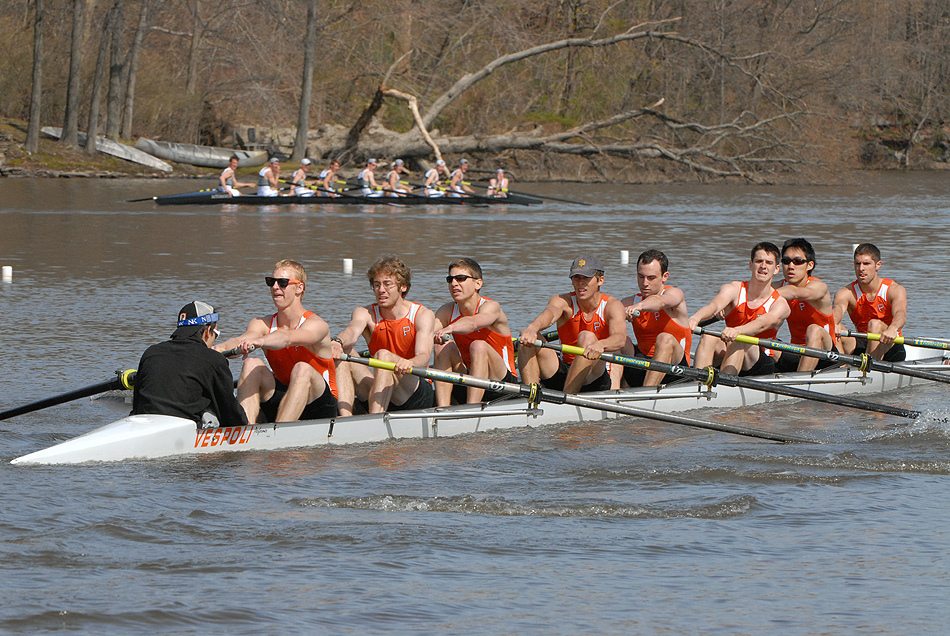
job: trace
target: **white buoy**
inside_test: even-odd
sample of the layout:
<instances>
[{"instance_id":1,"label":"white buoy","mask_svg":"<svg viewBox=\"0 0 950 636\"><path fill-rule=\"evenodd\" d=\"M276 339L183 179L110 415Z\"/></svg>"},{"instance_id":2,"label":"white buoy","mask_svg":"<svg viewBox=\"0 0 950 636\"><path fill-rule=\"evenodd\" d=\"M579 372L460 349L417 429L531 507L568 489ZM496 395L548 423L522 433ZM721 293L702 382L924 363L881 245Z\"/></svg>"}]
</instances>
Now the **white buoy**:
<instances>
[{"instance_id":1,"label":"white buoy","mask_svg":"<svg viewBox=\"0 0 950 636\"><path fill-rule=\"evenodd\" d=\"M622 250L620 251L620 255L621 265L625 265L629 264L629 250Z\"/></svg>"},{"instance_id":2,"label":"white buoy","mask_svg":"<svg viewBox=\"0 0 950 636\"><path fill-rule=\"evenodd\" d=\"M348 274L353 272L353 260L350 258L343 258L343 272Z\"/></svg>"},{"instance_id":3,"label":"white buoy","mask_svg":"<svg viewBox=\"0 0 950 636\"><path fill-rule=\"evenodd\" d=\"M13 276L13 270L12 266L2 266L2 279L5 281L11 281Z\"/></svg>"}]
</instances>

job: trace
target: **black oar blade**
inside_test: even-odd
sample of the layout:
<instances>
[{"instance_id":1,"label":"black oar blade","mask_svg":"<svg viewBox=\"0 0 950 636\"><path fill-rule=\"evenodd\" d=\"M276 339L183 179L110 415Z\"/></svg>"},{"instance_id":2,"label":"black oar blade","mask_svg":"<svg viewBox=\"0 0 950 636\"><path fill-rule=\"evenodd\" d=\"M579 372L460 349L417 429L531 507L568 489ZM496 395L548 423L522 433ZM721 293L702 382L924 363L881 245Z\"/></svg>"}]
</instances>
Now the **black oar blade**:
<instances>
[{"instance_id":1,"label":"black oar blade","mask_svg":"<svg viewBox=\"0 0 950 636\"><path fill-rule=\"evenodd\" d=\"M120 378L116 378L109 381L93 385L66 393L12 409L6 411L0 412L0 420L7 419L19 415L32 412L78 399L102 393L106 391L124 388Z\"/></svg>"}]
</instances>

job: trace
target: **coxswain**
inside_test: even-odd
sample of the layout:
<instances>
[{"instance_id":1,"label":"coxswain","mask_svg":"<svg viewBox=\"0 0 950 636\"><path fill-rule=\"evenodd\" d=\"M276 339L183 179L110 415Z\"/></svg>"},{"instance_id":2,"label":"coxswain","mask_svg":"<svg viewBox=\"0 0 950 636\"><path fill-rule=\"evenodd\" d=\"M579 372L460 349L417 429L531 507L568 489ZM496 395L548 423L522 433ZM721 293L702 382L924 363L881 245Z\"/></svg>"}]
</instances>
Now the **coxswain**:
<instances>
[{"instance_id":1,"label":"coxswain","mask_svg":"<svg viewBox=\"0 0 950 636\"><path fill-rule=\"evenodd\" d=\"M623 354L649 358L658 362L676 365L689 365L692 337L684 293L681 289L667 284L669 276L668 259L662 251L651 249L640 254L637 260L637 280L639 293L621 300L627 320L631 322L636 344L628 337L622 350ZM675 380L675 376L667 376L662 372L625 366L622 371L624 382L629 386L654 386Z\"/></svg>"},{"instance_id":2,"label":"coxswain","mask_svg":"<svg viewBox=\"0 0 950 636\"><path fill-rule=\"evenodd\" d=\"M244 333L217 346L220 351L238 347L245 357L236 395L251 422L278 422L332 418L337 415L336 376L328 324L319 316L303 307L302 300L306 287L306 272L300 263L286 258L275 263L272 275L263 277L276 310L274 314L252 319ZM260 358L246 356L254 349L263 349L267 364Z\"/></svg>"},{"instance_id":3,"label":"coxswain","mask_svg":"<svg viewBox=\"0 0 950 636\"><path fill-rule=\"evenodd\" d=\"M450 263L446 280L452 300L438 309L435 315L435 353L434 368L469 374L482 378L517 383L513 343L507 317L498 302L480 295L483 284L483 275L480 265L472 258L459 258ZM501 398L505 393L474 387L455 386L444 382L437 382L435 386L437 406L449 406L453 400L457 403L474 403Z\"/></svg>"},{"instance_id":4,"label":"coxswain","mask_svg":"<svg viewBox=\"0 0 950 636\"><path fill-rule=\"evenodd\" d=\"M855 248L853 260L856 279L848 286L837 291L834 300L834 311L837 333L841 333L841 322L845 313L849 315L857 332L880 334L880 340L862 340L851 337L840 337L840 347L844 353L853 354L867 353L877 359L894 362L904 360L906 356L903 344L895 344L894 339L900 336L907 317L907 296L905 288L891 279L879 277L882 262L880 250L872 243L862 243Z\"/></svg>"},{"instance_id":5,"label":"coxswain","mask_svg":"<svg viewBox=\"0 0 950 636\"><path fill-rule=\"evenodd\" d=\"M405 298L411 286L411 272L402 260L394 256L379 258L366 273L377 302L356 308L347 327L334 339L333 356L338 359L345 353L352 354L359 339L362 335L372 357L395 364L394 371L370 368L357 363L343 362L339 363L339 407L341 416L353 414L357 399L364 403L369 413L377 413L428 408L433 405L433 388L429 382L410 373L412 367L426 367L432 355L435 319L432 310Z\"/></svg>"},{"instance_id":6,"label":"coxswain","mask_svg":"<svg viewBox=\"0 0 950 636\"><path fill-rule=\"evenodd\" d=\"M619 379L612 380L606 364L600 357L605 352L618 353L625 342L626 331L623 307L619 300L600 291L605 279L603 267L595 256L586 255L576 258L572 263L569 274L574 291L552 297L544 311L519 334L519 364L522 381L527 384L539 382L545 387L570 393L606 390L619 387ZM560 356L552 349L536 347L540 332L555 323L561 343L584 348L583 356L564 353Z\"/></svg>"},{"instance_id":7,"label":"coxswain","mask_svg":"<svg viewBox=\"0 0 950 636\"><path fill-rule=\"evenodd\" d=\"M229 160L228 166L224 169L219 177L219 190L227 193L231 196L239 196L242 194L236 189L240 187L253 187L254 184L237 181L236 172L239 162L239 158L233 154Z\"/></svg>"},{"instance_id":8,"label":"coxswain","mask_svg":"<svg viewBox=\"0 0 950 636\"><path fill-rule=\"evenodd\" d=\"M816 263L815 252L810 242L803 238L788 239L783 245L781 262L784 280L777 290L789 304L790 314L786 320L792 344L827 350L834 349L837 338L832 299L826 284L819 278L812 276ZM834 362L811 356L803 356L787 351L777 352L776 368L778 372L809 371L834 365Z\"/></svg>"},{"instance_id":9,"label":"coxswain","mask_svg":"<svg viewBox=\"0 0 950 636\"><path fill-rule=\"evenodd\" d=\"M177 327L168 341L150 346L142 356L134 379L133 398L131 414L169 415L194 420L199 427L236 426L246 425L248 421L234 394L233 379L227 360L212 348L219 333L217 328L219 316L212 305L201 301L193 301L184 306L178 314Z\"/></svg>"},{"instance_id":10,"label":"coxswain","mask_svg":"<svg viewBox=\"0 0 950 636\"><path fill-rule=\"evenodd\" d=\"M694 358L694 367L705 368L717 362L722 372L735 375L761 375L774 373L775 367L771 351L759 346L736 342L736 336L743 335L766 339L774 338L779 328L790 312L787 302L772 285L772 280L779 270L780 251L772 242L760 242L752 248L749 266L751 273L749 281L733 281L722 286L711 302L692 315L689 320L690 329L697 328L702 321L722 315L727 326L722 329L722 339L706 334L702 336Z\"/></svg>"},{"instance_id":11,"label":"coxswain","mask_svg":"<svg viewBox=\"0 0 950 636\"><path fill-rule=\"evenodd\" d=\"M274 197L279 196L279 180L280 170L279 161L275 156L269 160L269 164L259 171L257 186L257 195L264 197Z\"/></svg>"}]
</instances>

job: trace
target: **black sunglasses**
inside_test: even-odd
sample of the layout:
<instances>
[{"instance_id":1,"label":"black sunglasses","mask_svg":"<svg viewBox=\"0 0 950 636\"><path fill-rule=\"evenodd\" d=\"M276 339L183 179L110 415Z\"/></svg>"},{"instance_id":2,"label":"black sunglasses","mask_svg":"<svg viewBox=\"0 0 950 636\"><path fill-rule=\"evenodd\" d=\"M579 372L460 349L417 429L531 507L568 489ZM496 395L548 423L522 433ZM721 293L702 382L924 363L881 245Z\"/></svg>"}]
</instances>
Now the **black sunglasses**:
<instances>
[{"instance_id":1,"label":"black sunglasses","mask_svg":"<svg viewBox=\"0 0 950 636\"><path fill-rule=\"evenodd\" d=\"M275 282L278 284L281 289L285 289L290 283L297 284L303 283L301 281L290 278L278 278L267 276L265 278L266 285L271 288Z\"/></svg>"},{"instance_id":2,"label":"black sunglasses","mask_svg":"<svg viewBox=\"0 0 950 636\"><path fill-rule=\"evenodd\" d=\"M468 279L473 278L473 276L467 275L449 275L445 277L446 283L450 283L454 280L457 282L461 283Z\"/></svg>"},{"instance_id":3,"label":"black sunglasses","mask_svg":"<svg viewBox=\"0 0 950 636\"><path fill-rule=\"evenodd\" d=\"M793 258L789 257L784 257L780 260L782 264L787 265L793 263L797 265L801 265L805 264L809 261L803 258L797 257Z\"/></svg>"}]
</instances>

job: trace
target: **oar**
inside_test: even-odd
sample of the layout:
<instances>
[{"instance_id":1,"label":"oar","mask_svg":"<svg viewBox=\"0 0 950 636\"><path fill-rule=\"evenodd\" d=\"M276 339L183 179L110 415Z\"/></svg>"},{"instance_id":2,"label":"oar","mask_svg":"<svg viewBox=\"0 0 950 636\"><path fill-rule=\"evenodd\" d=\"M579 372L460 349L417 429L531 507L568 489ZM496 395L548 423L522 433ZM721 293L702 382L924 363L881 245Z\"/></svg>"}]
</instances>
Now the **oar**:
<instances>
[{"instance_id":1,"label":"oar","mask_svg":"<svg viewBox=\"0 0 950 636\"><path fill-rule=\"evenodd\" d=\"M447 193L459 196L454 198L469 198L478 201L490 201L495 202L495 200L491 197L465 192L459 192L442 186L438 186L434 184L429 186L422 184L410 182L404 182L405 184L416 187L436 189Z\"/></svg>"},{"instance_id":2,"label":"oar","mask_svg":"<svg viewBox=\"0 0 950 636\"><path fill-rule=\"evenodd\" d=\"M290 184L296 186L301 186L310 189L337 195L345 198L356 199L370 203L375 203L379 202L398 207L405 207L397 203L390 201L386 201L386 196L370 198L364 195L353 195L349 194L345 191L336 191L324 188L317 185L310 185L303 183L298 184ZM280 180L285 183L291 183L284 180Z\"/></svg>"},{"instance_id":3,"label":"oar","mask_svg":"<svg viewBox=\"0 0 950 636\"><path fill-rule=\"evenodd\" d=\"M918 347L945 350L950 350L950 342L946 342L935 340L916 338L905 336L899 336L892 341L896 344L905 344ZM842 330L841 337L852 337L867 340L880 341L882 334L872 333L853 332L846 330Z\"/></svg>"},{"instance_id":4,"label":"oar","mask_svg":"<svg viewBox=\"0 0 950 636\"><path fill-rule=\"evenodd\" d=\"M507 188L503 188L501 191L520 196L534 197L567 203L585 206L593 206L590 203L577 201L555 197L547 195L542 195L534 193L528 193L511 190ZM472 185L487 189L492 186L484 185L479 183L469 184Z\"/></svg>"},{"instance_id":5,"label":"oar","mask_svg":"<svg viewBox=\"0 0 950 636\"><path fill-rule=\"evenodd\" d=\"M627 366L695 379L709 386L721 385L738 387L853 408L915 419L921 416L921 412L842 396L834 396L823 393L776 383L768 383L721 372L714 368L698 369L686 366L674 365L648 359L605 353L599 359ZM551 343L543 343L539 340L536 345L575 355L583 355L585 350L581 347Z\"/></svg>"},{"instance_id":6,"label":"oar","mask_svg":"<svg viewBox=\"0 0 950 636\"><path fill-rule=\"evenodd\" d=\"M468 375L422 367L412 367L411 373L421 378L519 395L526 398L532 403L543 401L559 404L566 404L682 425L787 443L793 442L808 443L818 443L815 440L780 434L762 430L726 424L715 423L688 417L653 411L597 399L589 398L545 388L537 384L527 385L490 380ZM394 371L395 364L372 358L366 359L344 354L342 360L364 364L371 367Z\"/></svg>"},{"instance_id":7,"label":"oar","mask_svg":"<svg viewBox=\"0 0 950 636\"><path fill-rule=\"evenodd\" d=\"M108 381L93 385L12 409L0 413L0 421L15 416L40 410L49 407L112 390L123 389L131 389L135 375L135 370L117 371L117 377Z\"/></svg>"},{"instance_id":8,"label":"oar","mask_svg":"<svg viewBox=\"0 0 950 636\"><path fill-rule=\"evenodd\" d=\"M946 383L950 383L950 375L916 368L912 366L877 360L866 354L858 356L804 346L790 344L768 339L762 339L750 336L738 335L735 340L741 343L761 346L766 348L803 355L836 362L840 362L856 367L863 372L873 370L902 375ZM709 330L698 327L693 329L693 333L700 335L707 334L711 336L721 338L721 332Z\"/></svg>"}]
</instances>

